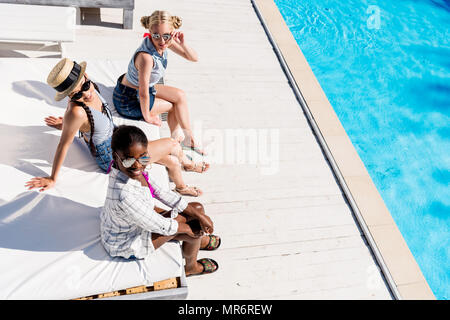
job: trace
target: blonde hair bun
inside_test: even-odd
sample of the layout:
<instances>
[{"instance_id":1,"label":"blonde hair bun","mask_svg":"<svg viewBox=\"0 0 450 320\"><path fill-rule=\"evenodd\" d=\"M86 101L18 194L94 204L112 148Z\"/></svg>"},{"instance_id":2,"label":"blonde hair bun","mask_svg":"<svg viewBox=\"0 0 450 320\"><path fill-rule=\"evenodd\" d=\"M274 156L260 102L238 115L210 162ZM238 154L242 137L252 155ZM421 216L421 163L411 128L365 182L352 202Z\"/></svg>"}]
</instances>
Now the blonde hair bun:
<instances>
[{"instance_id":1,"label":"blonde hair bun","mask_svg":"<svg viewBox=\"0 0 450 320\"><path fill-rule=\"evenodd\" d=\"M170 15L170 13L166 11L155 11L149 16L145 16L141 17L141 24L144 28L149 29L154 25L158 25L162 23L169 23L174 29L178 29L181 27L182 23L182 19L179 17Z\"/></svg>"},{"instance_id":2,"label":"blonde hair bun","mask_svg":"<svg viewBox=\"0 0 450 320\"><path fill-rule=\"evenodd\" d=\"M171 16L171 21L174 28L175 29L179 29L182 25L182 19L180 17L176 16Z\"/></svg>"},{"instance_id":3,"label":"blonde hair bun","mask_svg":"<svg viewBox=\"0 0 450 320\"><path fill-rule=\"evenodd\" d=\"M150 18L152 17L148 16L142 16L140 20L141 24L144 28L149 29L150 25Z\"/></svg>"}]
</instances>

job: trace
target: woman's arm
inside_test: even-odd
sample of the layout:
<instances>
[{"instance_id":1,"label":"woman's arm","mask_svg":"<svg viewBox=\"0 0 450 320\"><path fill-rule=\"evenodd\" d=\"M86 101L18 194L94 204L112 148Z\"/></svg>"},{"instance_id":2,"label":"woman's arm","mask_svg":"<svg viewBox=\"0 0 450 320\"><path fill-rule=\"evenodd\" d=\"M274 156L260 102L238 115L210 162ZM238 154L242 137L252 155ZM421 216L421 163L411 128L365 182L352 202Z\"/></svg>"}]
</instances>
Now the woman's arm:
<instances>
[{"instance_id":1,"label":"woman's arm","mask_svg":"<svg viewBox=\"0 0 450 320\"><path fill-rule=\"evenodd\" d=\"M63 121L62 134L56 150L53 162L51 175L48 177L36 177L27 182L25 186L30 190L36 188L42 188L38 191L44 191L54 186L68 150L77 132L85 120L86 116L83 109L75 108L65 114Z\"/></svg>"},{"instance_id":2,"label":"woman's arm","mask_svg":"<svg viewBox=\"0 0 450 320\"><path fill-rule=\"evenodd\" d=\"M203 231L210 234L213 233L214 229L214 225L210 217L205 214L204 208L202 204L197 202L189 202L187 206L182 213L193 218L198 220Z\"/></svg>"},{"instance_id":3,"label":"woman's arm","mask_svg":"<svg viewBox=\"0 0 450 320\"><path fill-rule=\"evenodd\" d=\"M169 47L172 51L188 60L193 62L197 62L198 60L198 56L196 52L190 47L186 45L184 38L184 33L180 31L179 31L172 33L172 39L173 39L171 44Z\"/></svg>"},{"instance_id":4,"label":"woman's arm","mask_svg":"<svg viewBox=\"0 0 450 320\"><path fill-rule=\"evenodd\" d=\"M139 92L140 105L141 111L145 121L152 124L156 125L161 126L162 123L157 114L152 114L149 107L150 105L150 101L149 84L151 73L153 66L154 62L152 56L148 54L142 53L136 57L135 63L138 70Z\"/></svg>"},{"instance_id":5,"label":"woman's arm","mask_svg":"<svg viewBox=\"0 0 450 320\"><path fill-rule=\"evenodd\" d=\"M197 202L189 202L183 211L178 214L176 218L182 217L184 218L183 222L189 222L193 220L197 220L200 224L201 229L205 232L211 234L214 230L214 226L213 222L210 217L206 215L204 209L203 205ZM160 208L155 206L155 211L161 214L165 217L172 217L172 211L166 211ZM154 181L151 187L156 186L159 188L154 190L160 190L160 188ZM161 197L159 192L154 195L159 197ZM181 209L177 209L178 212Z\"/></svg>"},{"instance_id":6,"label":"woman's arm","mask_svg":"<svg viewBox=\"0 0 450 320\"><path fill-rule=\"evenodd\" d=\"M148 177L148 181L152 187L154 191L155 198L162 202L162 203L175 210L172 210L174 218L179 211L180 212L184 211L188 204L184 198L179 194L171 190L166 189L161 187L157 181L149 174Z\"/></svg>"},{"instance_id":7,"label":"woman's arm","mask_svg":"<svg viewBox=\"0 0 450 320\"><path fill-rule=\"evenodd\" d=\"M51 178L56 181L59 171L63 163L69 148L72 143L75 136L85 120L85 111L80 108L72 108L65 116L63 120L63 125L61 137L56 151L53 163L52 170Z\"/></svg>"},{"instance_id":8,"label":"woman's arm","mask_svg":"<svg viewBox=\"0 0 450 320\"><path fill-rule=\"evenodd\" d=\"M122 216L129 220L130 223L139 225L143 229L155 233L167 236L173 235L180 231L179 230L178 220L170 217L166 217L156 212L153 205L148 201L143 201L142 198L134 193L127 193L120 198L120 202L118 204L118 208L123 212Z\"/></svg>"}]
</instances>

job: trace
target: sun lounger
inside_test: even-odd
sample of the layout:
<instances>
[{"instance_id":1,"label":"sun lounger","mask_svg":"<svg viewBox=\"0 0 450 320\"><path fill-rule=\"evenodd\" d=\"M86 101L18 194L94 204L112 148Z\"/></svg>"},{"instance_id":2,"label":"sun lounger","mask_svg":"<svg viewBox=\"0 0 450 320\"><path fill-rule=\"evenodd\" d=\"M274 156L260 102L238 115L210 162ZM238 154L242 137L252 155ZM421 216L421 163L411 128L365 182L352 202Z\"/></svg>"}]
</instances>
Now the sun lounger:
<instances>
[{"instance_id":1,"label":"sun lounger","mask_svg":"<svg viewBox=\"0 0 450 320\"><path fill-rule=\"evenodd\" d=\"M32 49L36 51L47 51L51 46L46 45L45 42L57 43L59 49L63 55L62 43L67 42L73 42L75 38L76 9L72 7L58 7L36 6L16 4L10 4L0 3L0 39L3 49L15 49L19 47L23 49ZM23 43L30 44L24 46Z\"/></svg>"},{"instance_id":2,"label":"sun lounger","mask_svg":"<svg viewBox=\"0 0 450 320\"><path fill-rule=\"evenodd\" d=\"M133 25L133 12L135 5L134 0L94 0L96 1L88 0L73 0L69 1L65 0L0 0L0 3L24 4L29 5L53 6L85 8L119 8L123 9L123 25L124 29L132 29Z\"/></svg>"},{"instance_id":3,"label":"sun lounger","mask_svg":"<svg viewBox=\"0 0 450 320\"><path fill-rule=\"evenodd\" d=\"M56 186L45 192L27 191L24 185L31 177L49 175L56 146L59 140L60 131L45 126L43 119L49 115L63 115L67 101L54 102L55 91L45 83L47 74L59 59L0 59L0 93L2 100L0 111L0 175L4 184L0 189L0 289L0 299L53 299L100 298L123 299L183 298L188 295L180 245L177 241L167 243L146 259L130 261L120 258L111 258L104 249L100 241L100 225L99 214L106 195L108 176L99 169L84 142L76 137L69 151ZM117 78L126 67L128 61L88 61L88 75L98 84L102 94L112 107L112 92ZM134 121L116 117L115 122L139 125L151 140L159 138L159 129L142 121ZM153 165L149 172L163 185L169 188L168 176L164 167ZM159 207L167 208L160 202Z\"/></svg>"}]
</instances>

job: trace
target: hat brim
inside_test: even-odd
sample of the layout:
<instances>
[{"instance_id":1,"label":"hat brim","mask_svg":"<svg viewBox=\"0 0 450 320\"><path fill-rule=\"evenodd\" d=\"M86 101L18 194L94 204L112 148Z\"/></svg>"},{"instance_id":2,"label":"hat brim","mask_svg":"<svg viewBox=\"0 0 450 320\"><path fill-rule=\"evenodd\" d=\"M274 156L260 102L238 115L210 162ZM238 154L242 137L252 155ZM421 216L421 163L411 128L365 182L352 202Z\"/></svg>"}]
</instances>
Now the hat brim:
<instances>
[{"instance_id":1,"label":"hat brim","mask_svg":"<svg viewBox=\"0 0 450 320\"><path fill-rule=\"evenodd\" d=\"M78 78L70 87L65 90L61 92L57 92L55 96L55 100L58 101L62 100L64 98L70 94L80 83L84 76L87 65L88 64L84 61L78 64L81 66L81 70Z\"/></svg>"}]
</instances>

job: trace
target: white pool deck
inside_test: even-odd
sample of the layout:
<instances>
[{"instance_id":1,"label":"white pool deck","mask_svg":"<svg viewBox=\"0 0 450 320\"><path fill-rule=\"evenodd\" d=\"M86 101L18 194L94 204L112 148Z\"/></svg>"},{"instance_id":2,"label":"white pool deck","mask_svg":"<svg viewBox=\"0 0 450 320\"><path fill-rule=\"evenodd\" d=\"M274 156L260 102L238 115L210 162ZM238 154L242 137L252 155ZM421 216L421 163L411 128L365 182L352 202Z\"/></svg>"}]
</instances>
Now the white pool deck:
<instances>
[{"instance_id":1,"label":"white pool deck","mask_svg":"<svg viewBox=\"0 0 450 320\"><path fill-rule=\"evenodd\" d=\"M216 233L222 237L222 247L216 252L201 252L200 257L213 257L220 265L219 271L211 275L188 278L188 299L389 299L393 298L351 210L285 75L250 1L246 0L209 1L205 0L178 1L174 0L156 1L136 0L133 30L120 29L122 14L118 9L101 9L101 25L85 25L77 26L75 43L64 44L65 56L80 61L84 59L129 59L140 42L145 31L139 24L141 15L149 15L154 9L163 9L182 17L186 41L199 53L199 62L192 63L170 53L166 83L183 89L187 93L192 123L206 144L213 136L215 141L207 146L212 164L210 171L203 174L184 173L186 183L198 186L205 192L203 196L189 200L202 202L215 224ZM249 143L242 148L227 146L233 134L255 135L258 143L256 162L245 156L246 149L253 149ZM0 51L0 56L40 55L35 53ZM164 127L161 135L168 136L168 129ZM241 161L233 157L243 156Z\"/></svg>"}]
</instances>

